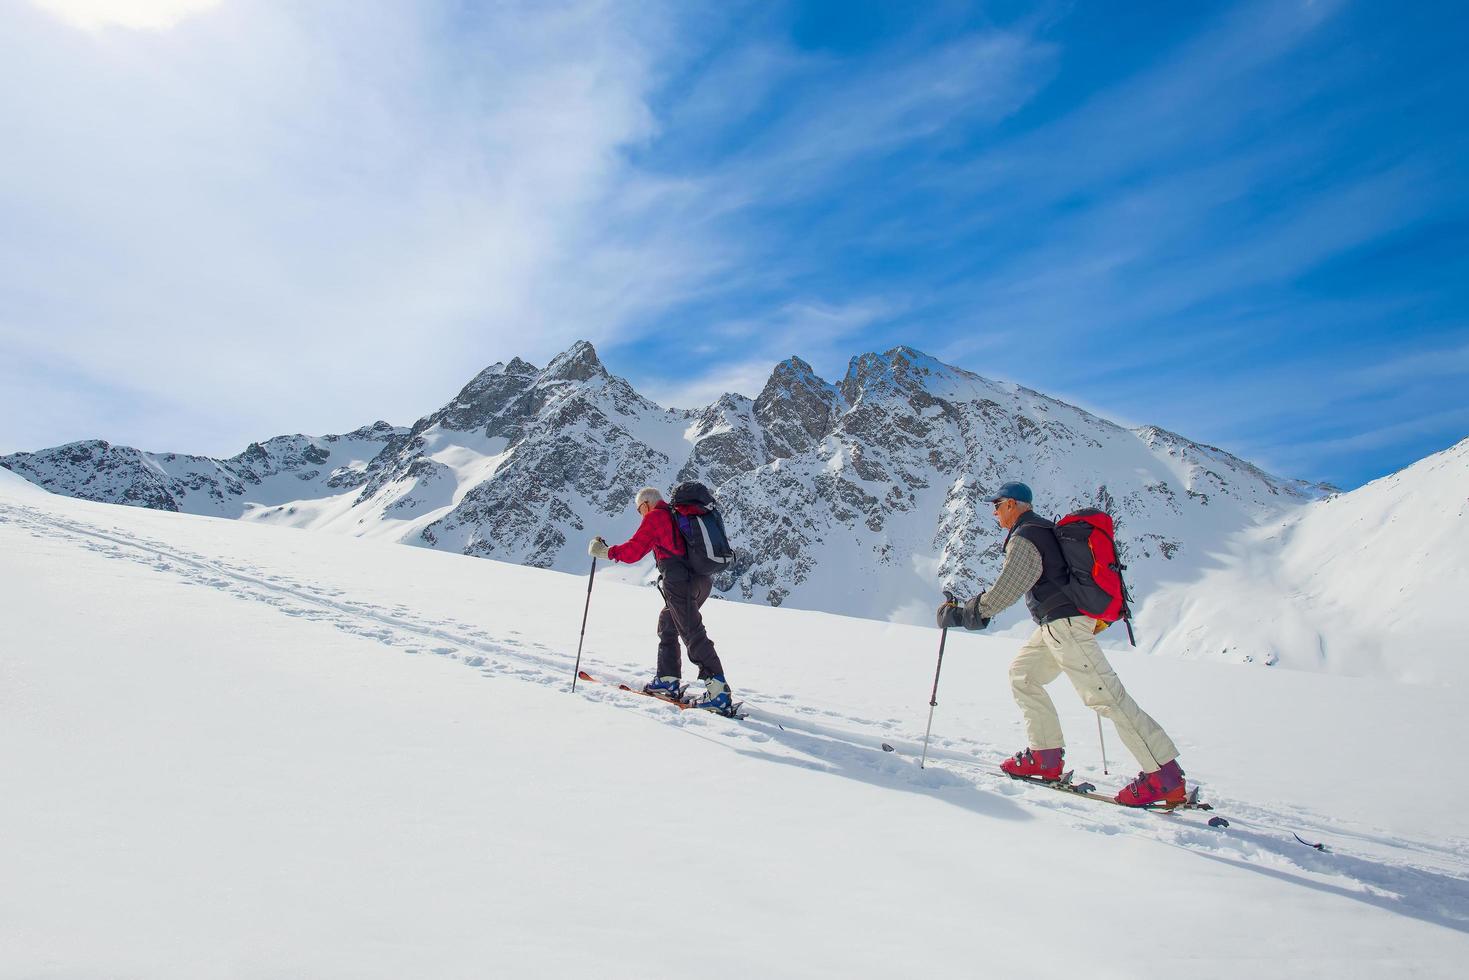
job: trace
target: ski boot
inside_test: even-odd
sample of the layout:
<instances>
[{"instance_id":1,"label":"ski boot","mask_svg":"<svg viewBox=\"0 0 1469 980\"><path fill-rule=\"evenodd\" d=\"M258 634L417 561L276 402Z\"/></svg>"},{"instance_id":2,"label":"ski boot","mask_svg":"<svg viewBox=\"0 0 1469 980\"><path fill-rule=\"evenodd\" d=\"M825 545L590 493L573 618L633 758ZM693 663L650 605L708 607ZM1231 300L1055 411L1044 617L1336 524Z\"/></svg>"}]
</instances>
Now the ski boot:
<instances>
[{"instance_id":1,"label":"ski boot","mask_svg":"<svg viewBox=\"0 0 1469 980\"><path fill-rule=\"evenodd\" d=\"M1028 748L1001 763L1001 769L1010 776L1017 777L1053 781L1059 780L1063 775L1064 761L1064 748L1034 750Z\"/></svg>"},{"instance_id":2,"label":"ski boot","mask_svg":"<svg viewBox=\"0 0 1469 980\"><path fill-rule=\"evenodd\" d=\"M1175 759L1152 773L1139 773L1137 778L1128 784L1114 799L1118 803L1127 806L1139 807L1153 805L1169 807L1186 803L1188 799L1183 772Z\"/></svg>"},{"instance_id":3,"label":"ski boot","mask_svg":"<svg viewBox=\"0 0 1469 980\"><path fill-rule=\"evenodd\" d=\"M730 717L734 717L735 709L730 689L722 676L715 675L706 679L707 692L703 697L693 703L691 707L709 710Z\"/></svg>"},{"instance_id":4,"label":"ski boot","mask_svg":"<svg viewBox=\"0 0 1469 980\"><path fill-rule=\"evenodd\" d=\"M642 693L667 700L676 702L681 701L684 689L680 678L675 676L661 676L644 686Z\"/></svg>"}]
</instances>

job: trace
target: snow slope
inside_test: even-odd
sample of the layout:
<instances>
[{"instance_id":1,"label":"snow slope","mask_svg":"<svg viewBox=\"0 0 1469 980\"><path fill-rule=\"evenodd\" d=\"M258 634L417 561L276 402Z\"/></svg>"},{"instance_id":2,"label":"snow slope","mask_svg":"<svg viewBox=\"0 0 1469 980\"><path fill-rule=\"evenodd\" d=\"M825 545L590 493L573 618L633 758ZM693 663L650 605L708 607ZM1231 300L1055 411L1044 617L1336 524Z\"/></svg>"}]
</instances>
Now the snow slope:
<instances>
[{"instance_id":1,"label":"snow slope","mask_svg":"<svg viewBox=\"0 0 1469 980\"><path fill-rule=\"evenodd\" d=\"M1178 656L1246 661L1421 683L1469 683L1469 661L1458 616L1469 587L1469 445L1469 439L1364 487L1290 512L1281 520L1237 534L1198 579L1164 587L1141 608L1140 617L1160 627L1146 632L1152 650Z\"/></svg>"},{"instance_id":2,"label":"snow slope","mask_svg":"<svg viewBox=\"0 0 1469 980\"><path fill-rule=\"evenodd\" d=\"M752 720L736 724L590 684L568 692L586 578L363 540L40 495L0 473L0 765L8 790L0 799L0 976L275 977L279 976L930 977L1134 977L1140 972L1208 977L1458 977L1469 948L1469 841L1462 837L1463 783L1444 781L1442 754L1402 752L1404 744L1462 747L1469 737L1460 691L1119 654L1115 663L1141 702L1175 733L1187 768L1234 824L1219 832L1195 815L1137 814L997 778L991 767L1022 738L1003 678L1013 641L960 633L949 637L929 769L917 768L938 634L933 630L715 600L706 616ZM600 581L592 594L584 666L599 673L641 679L649 668L656 592ZM1117 740L1108 733L1115 773L1103 779L1091 721L1070 691L1057 690L1076 767L1107 785L1121 779ZM1330 844L1325 854L1298 844L1290 832ZM1024 948L1049 923L1047 953Z\"/></svg>"}]
</instances>

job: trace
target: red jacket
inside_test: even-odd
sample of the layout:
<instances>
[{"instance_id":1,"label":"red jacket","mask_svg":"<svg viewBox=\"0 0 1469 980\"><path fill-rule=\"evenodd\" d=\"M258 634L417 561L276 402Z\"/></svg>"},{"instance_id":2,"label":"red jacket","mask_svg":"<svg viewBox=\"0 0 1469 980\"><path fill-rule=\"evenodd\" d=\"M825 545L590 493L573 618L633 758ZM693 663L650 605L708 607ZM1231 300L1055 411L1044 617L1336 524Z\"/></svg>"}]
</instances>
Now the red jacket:
<instances>
[{"instance_id":1,"label":"red jacket","mask_svg":"<svg viewBox=\"0 0 1469 980\"><path fill-rule=\"evenodd\" d=\"M660 501L642 517L641 524L631 539L622 544L610 547L607 552L610 559L624 563L637 563L652 549L656 561L660 562L672 557L681 556L687 551L681 536L674 525L673 512L668 503Z\"/></svg>"}]
</instances>

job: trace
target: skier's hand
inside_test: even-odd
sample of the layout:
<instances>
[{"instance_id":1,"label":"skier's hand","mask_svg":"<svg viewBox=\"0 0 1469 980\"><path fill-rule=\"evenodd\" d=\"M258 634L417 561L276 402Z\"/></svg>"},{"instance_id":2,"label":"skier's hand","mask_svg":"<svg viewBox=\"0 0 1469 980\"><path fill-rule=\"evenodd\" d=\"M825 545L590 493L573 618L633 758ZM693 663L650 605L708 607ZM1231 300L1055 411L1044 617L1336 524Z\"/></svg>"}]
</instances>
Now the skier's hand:
<instances>
[{"instance_id":1,"label":"skier's hand","mask_svg":"<svg viewBox=\"0 0 1469 980\"><path fill-rule=\"evenodd\" d=\"M607 559L609 556L609 548L606 542L600 535L593 538L588 547L588 552L593 558Z\"/></svg>"},{"instance_id":2,"label":"skier's hand","mask_svg":"<svg viewBox=\"0 0 1469 980\"><path fill-rule=\"evenodd\" d=\"M990 619L981 615L980 610L980 604L984 593L980 593L963 606L962 613L962 625L967 629L972 631L983 630L989 625Z\"/></svg>"},{"instance_id":3,"label":"skier's hand","mask_svg":"<svg viewBox=\"0 0 1469 980\"><path fill-rule=\"evenodd\" d=\"M946 602L939 606L936 615L936 621L939 628L957 627L963 625L962 607L956 602Z\"/></svg>"}]
</instances>

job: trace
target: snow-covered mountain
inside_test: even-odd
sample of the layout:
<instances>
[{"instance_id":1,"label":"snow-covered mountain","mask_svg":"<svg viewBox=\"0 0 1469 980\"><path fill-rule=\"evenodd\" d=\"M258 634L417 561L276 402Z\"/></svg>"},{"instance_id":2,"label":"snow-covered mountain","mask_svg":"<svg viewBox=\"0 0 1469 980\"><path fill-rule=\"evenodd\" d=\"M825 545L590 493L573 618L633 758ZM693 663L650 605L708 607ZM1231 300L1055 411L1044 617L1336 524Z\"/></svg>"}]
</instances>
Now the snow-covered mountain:
<instances>
[{"instance_id":1,"label":"snow-covered mountain","mask_svg":"<svg viewBox=\"0 0 1469 980\"><path fill-rule=\"evenodd\" d=\"M95 441L0 458L0 464L55 492L90 499L381 538L541 567L580 572L586 566L585 540L596 532L618 541L637 525L629 503L637 488L699 478L715 489L742 557L717 586L728 597L884 619L926 620L941 588L972 595L998 573L1002 539L985 498L1004 480L1021 479L1035 487L1038 509L1051 515L1081 506L1101 506L1117 518L1135 592L1145 596L1158 582L1188 578L1230 535L1322 494L1321 489L1277 478L1234 456L1155 427L1128 429L1035 391L971 374L907 347L854 357L843 380L829 384L795 356L777 365L756 399L729 393L701 411L660 408L606 370L591 345L582 341L540 369L519 359L486 368L446 405L403 431L381 422L341 437L284 436L255 445L231 460L145 453ZM608 571L625 579L646 576L644 568Z\"/></svg>"},{"instance_id":2,"label":"snow-covered mountain","mask_svg":"<svg viewBox=\"0 0 1469 980\"><path fill-rule=\"evenodd\" d=\"M237 518L258 507L339 494L361 484L366 464L380 453L386 443L407 431L380 421L347 434L315 438L302 435L281 436L251 445L238 455L224 460L175 453L155 454L96 440L79 442L36 453L19 453L0 458L0 464L49 491L82 499L204 515Z\"/></svg>"},{"instance_id":3,"label":"snow-covered mountain","mask_svg":"<svg viewBox=\"0 0 1469 980\"><path fill-rule=\"evenodd\" d=\"M1151 649L1177 656L1254 662L1418 682L1469 681L1469 664L1457 619L1459 606L1469 590L1469 441L1465 441L1356 490L1291 511L1275 522L1236 533L1197 580L1170 584L1158 590L1140 611L1155 628L1148 633Z\"/></svg>"},{"instance_id":4,"label":"snow-covered mountain","mask_svg":"<svg viewBox=\"0 0 1469 980\"><path fill-rule=\"evenodd\" d=\"M1220 536L1309 499L1314 492L1301 484L1272 477L1244 461L1156 428L1130 430L1030 389L985 379L906 348L854 358L841 384L827 387L798 361L785 362L755 404L759 420L763 400L794 406L784 391L796 391L802 410L787 428L791 453L736 476L721 487L722 496L736 502L731 527L751 551L751 567L741 569L734 586L742 597L776 603L786 599L805 607L918 621L929 616L939 585L967 595L993 580L1001 564L1003 534L986 499L1004 480L1022 479L1035 489L1037 510L1055 515L1083 506L1101 506L1117 518L1135 592L1198 562Z\"/></svg>"}]
</instances>

